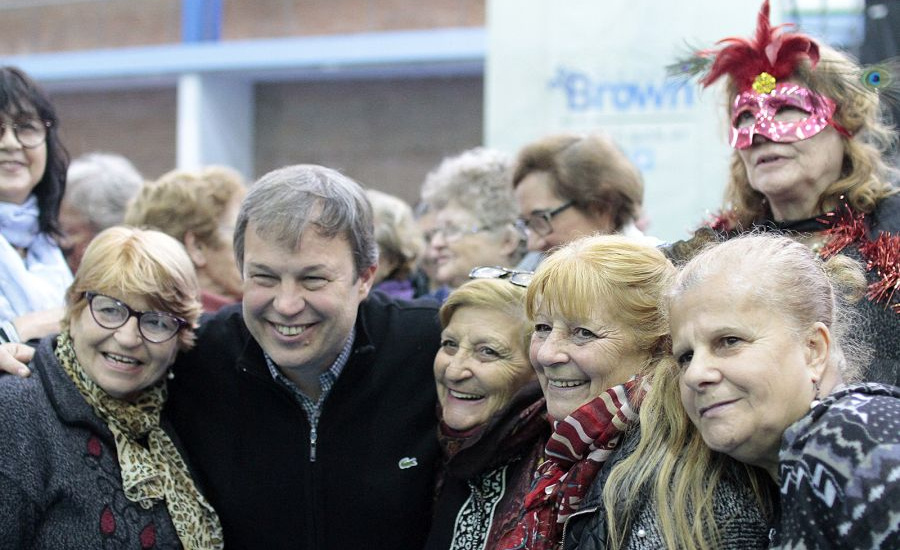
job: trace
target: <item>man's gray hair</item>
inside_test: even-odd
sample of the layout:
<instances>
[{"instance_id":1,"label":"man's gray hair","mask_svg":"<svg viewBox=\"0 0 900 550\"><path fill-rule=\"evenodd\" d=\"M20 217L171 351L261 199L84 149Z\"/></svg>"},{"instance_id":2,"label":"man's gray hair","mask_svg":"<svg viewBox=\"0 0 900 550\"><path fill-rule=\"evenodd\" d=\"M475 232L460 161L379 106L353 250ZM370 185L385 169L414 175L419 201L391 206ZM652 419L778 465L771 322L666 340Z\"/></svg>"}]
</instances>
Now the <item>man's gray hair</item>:
<instances>
[{"instance_id":1,"label":"man's gray hair","mask_svg":"<svg viewBox=\"0 0 900 550\"><path fill-rule=\"evenodd\" d=\"M312 223L318 233L327 238L341 236L348 239L358 277L377 261L378 253L374 233L372 209L363 189L358 183L334 170L316 165L293 165L269 172L252 185L241 206L234 234L234 252L239 269L243 271L245 235L248 226L252 221L255 230L261 238L274 241L291 250L296 247L304 230Z\"/></svg>"}]
</instances>

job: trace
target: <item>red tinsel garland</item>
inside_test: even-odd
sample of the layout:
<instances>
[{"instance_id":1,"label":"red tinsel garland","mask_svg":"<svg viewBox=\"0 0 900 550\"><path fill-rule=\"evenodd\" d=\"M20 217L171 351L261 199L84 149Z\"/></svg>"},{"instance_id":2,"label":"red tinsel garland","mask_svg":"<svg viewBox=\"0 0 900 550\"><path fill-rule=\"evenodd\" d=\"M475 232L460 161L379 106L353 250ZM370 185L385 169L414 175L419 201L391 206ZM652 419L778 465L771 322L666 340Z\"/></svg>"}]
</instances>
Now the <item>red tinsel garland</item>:
<instances>
[{"instance_id":1,"label":"red tinsel garland","mask_svg":"<svg viewBox=\"0 0 900 550\"><path fill-rule=\"evenodd\" d=\"M878 279L868 286L866 297L872 301L883 301L895 312L900 313L900 303L890 305L895 295L900 289L900 235L893 235L889 232L883 232L873 241L868 236L868 229L865 223L865 213L855 213L846 206L837 212L827 213L825 221L831 225L825 232L828 240L820 252L821 258L826 259L838 253L851 244L856 244L866 264L866 271L873 271Z\"/></svg>"}]
</instances>

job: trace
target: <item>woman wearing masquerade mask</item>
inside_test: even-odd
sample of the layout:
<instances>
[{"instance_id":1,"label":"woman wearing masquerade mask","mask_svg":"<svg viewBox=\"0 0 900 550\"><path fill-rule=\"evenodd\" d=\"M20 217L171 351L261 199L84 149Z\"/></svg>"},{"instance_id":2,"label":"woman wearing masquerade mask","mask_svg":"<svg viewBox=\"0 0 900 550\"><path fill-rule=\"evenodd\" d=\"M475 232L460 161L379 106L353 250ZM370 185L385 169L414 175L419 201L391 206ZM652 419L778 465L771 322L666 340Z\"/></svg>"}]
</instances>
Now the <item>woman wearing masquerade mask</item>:
<instances>
[{"instance_id":1,"label":"woman wearing masquerade mask","mask_svg":"<svg viewBox=\"0 0 900 550\"><path fill-rule=\"evenodd\" d=\"M704 73L700 81L706 87L724 76L729 100L729 143L734 149L725 197L730 207L712 222L713 229L732 235L755 227L786 232L826 258L841 251L867 265L868 298L860 302L861 324L858 331L866 336L875 353L865 379L900 384L900 272L900 195L889 179L897 172L884 159L897 137L881 119L880 92L875 84L891 80L879 69L864 71L846 56L801 34L770 26L768 0L760 11L756 35L752 39L727 38L718 49L699 52L686 66Z\"/></svg>"}]
</instances>

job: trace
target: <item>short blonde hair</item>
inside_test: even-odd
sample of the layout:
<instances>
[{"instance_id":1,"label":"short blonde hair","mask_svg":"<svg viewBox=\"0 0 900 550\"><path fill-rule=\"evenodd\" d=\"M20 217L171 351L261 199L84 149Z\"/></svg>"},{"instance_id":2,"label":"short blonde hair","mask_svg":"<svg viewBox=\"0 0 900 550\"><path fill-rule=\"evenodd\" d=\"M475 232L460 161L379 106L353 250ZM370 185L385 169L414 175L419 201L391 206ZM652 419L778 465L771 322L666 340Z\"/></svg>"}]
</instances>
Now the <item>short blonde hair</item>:
<instances>
[{"instance_id":1,"label":"short blonde hair","mask_svg":"<svg viewBox=\"0 0 900 550\"><path fill-rule=\"evenodd\" d=\"M668 340L668 326L658 307L660 299L674 277L675 268L660 250L629 238L617 235L594 235L580 238L558 249L541 263L527 289L525 305L528 317L533 319L541 307L569 319L581 321L591 319L602 303L634 338L637 348L647 351L650 357L657 358L663 354Z\"/></svg>"},{"instance_id":2,"label":"short blonde hair","mask_svg":"<svg viewBox=\"0 0 900 550\"><path fill-rule=\"evenodd\" d=\"M380 258L389 259L399 265L391 276L397 278L402 278L407 276L412 272L425 249L425 242L421 231L415 219L410 205L398 197L371 188L365 192L372 206L375 225L375 237L378 244Z\"/></svg>"},{"instance_id":3,"label":"short blonde hair","mask_svg":"<svg viewBox=\"0 0 900 550\"><path fill-rule=\"evenodd\" d=\"M520 343L527 357L530 338L533 326L525 312L525 289L502 279L475 279L465 283L451 292L441 308L439 314L442 327L446 328L453 316L458 310L468 307L478 307L500 312L521 327L521 338Z\"/></svg>"},{"instance_id":4,"label":"short blonde hair","mask_svg":"<svg viewBox=\"0 0 900 550\"><path fill-rule=\"evenodd\" d=\"M179 349L184 350L191 348L195 339L194 329L202 311L199 295L199 285L192 262L181 244L171 237L161 232L121 226L115 226L101 232L91 241L84 254L82 262L66 295L66 307L61 327L68 329L73 319L79 315L88 304L84 293L90 291L117 296L129 294L144 296L152 308L170 313L186 320L189 325L179 335Z\"/></svg>"},{"instance_id":5,"label":"short blonde hair","mask_svg":"<svg viewBox=\"0 0 900 550\"><path fill-rule=\"evenodd\" d=\"M174 170L165 174L157 180L145 182L139 193L130 203L125 216L125 224L156 229L184 242L187 231L192 232L200 242L215 247L221 246L219 230L220 221L228 205L236 196L243 198L246 190L243 178L235 170L222 166L211 166L199 171Z\"/></svg>"}]
</instances>

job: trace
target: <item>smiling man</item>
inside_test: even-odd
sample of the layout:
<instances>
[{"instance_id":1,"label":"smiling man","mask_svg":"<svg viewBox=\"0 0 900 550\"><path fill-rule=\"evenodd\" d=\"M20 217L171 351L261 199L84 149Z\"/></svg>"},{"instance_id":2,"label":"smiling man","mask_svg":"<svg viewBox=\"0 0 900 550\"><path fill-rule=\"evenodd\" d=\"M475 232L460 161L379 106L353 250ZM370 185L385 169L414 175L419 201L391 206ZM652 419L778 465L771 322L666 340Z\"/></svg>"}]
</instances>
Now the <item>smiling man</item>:
<instances>
[{"instance_id":1,"label":"smiling man","mask_svg":"<svg viewBox=\"0 0 900 550\"><path fill-rule=\"evenodd\" d=\"M344 549L349 548L421 548L430 523L434 472L439 452L435 431L435 392L431 366L440 339L436 303L396 302L378 293L369 296L377 263L371 208L360 185L336 172L319 166L303 165L274 170L252 186L242 205L235 230L235 253L243 278L244 304L224 309L202 326L195 350L178 358L168 410L206 493L220 515L228 548Z\"/></svg>"}]
</instances>

